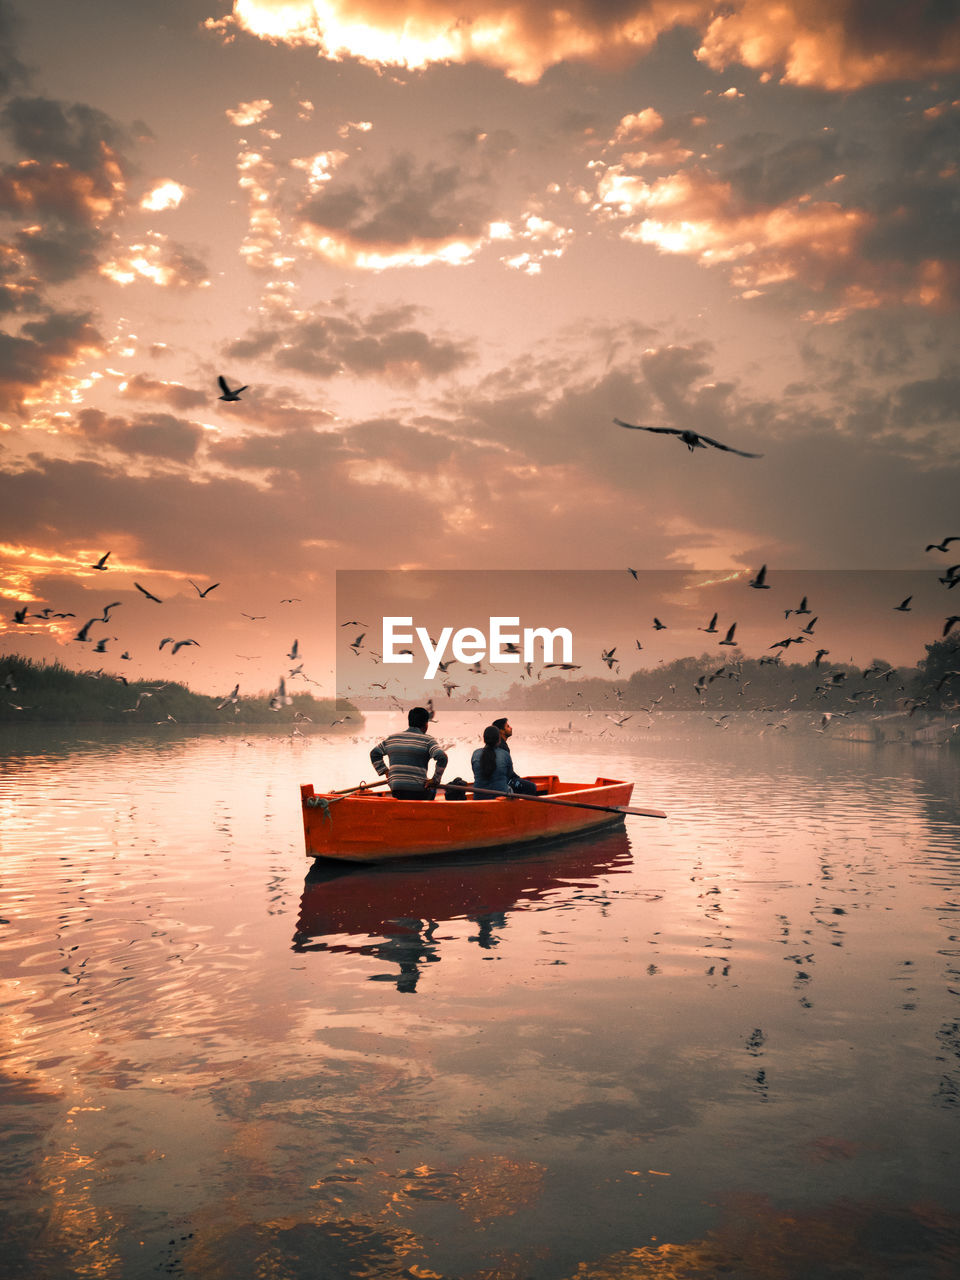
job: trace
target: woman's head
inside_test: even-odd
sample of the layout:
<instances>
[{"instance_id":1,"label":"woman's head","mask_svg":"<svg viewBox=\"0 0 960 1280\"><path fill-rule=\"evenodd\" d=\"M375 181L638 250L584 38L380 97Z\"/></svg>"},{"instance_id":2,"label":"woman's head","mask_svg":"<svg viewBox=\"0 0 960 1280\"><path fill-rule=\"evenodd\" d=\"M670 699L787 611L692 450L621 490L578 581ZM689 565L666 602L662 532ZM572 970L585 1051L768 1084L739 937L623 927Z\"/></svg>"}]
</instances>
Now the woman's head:
<instances>
[{"instance_id":1,"label":"woman's head","mask_svg":"<svg viewBox=\"0 0 960 1280\"><path fill-rule=\"evenodd\" d=\"M487 726L483 732L483 738L484 746L480 755L479 768L479 776L484 780L489 779L495 770L497 762L497 748L500 741L500 732L495 726Z\"/></svg>"}]
</instances>

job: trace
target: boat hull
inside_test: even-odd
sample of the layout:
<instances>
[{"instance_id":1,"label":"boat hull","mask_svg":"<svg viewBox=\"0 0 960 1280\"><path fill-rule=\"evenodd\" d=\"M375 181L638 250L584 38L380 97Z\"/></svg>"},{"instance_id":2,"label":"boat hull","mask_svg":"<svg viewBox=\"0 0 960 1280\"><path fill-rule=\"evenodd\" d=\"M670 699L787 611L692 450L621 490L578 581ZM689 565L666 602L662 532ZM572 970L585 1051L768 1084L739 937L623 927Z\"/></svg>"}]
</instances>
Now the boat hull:
<instances>
[{"instance_id":1,"label":"boat hull","mask_svg":"<svg viewBox=\"0 0 960 1280\"><path fill-rule=\"evenodd\" d=\"M330 793L316 793L311 784L300 786L306 851L307 857L366 863L504 847L523 846L598 830L623 822L623 816L614 813L508 797L454 802L443 797L423 802L394 800L391 795L370 790L340 797ZM555 777L534 777L540 794L565 801L617 807L629 804L634 784L600 777L594 784L562 783Z\"/></svg>"}]
</instances>

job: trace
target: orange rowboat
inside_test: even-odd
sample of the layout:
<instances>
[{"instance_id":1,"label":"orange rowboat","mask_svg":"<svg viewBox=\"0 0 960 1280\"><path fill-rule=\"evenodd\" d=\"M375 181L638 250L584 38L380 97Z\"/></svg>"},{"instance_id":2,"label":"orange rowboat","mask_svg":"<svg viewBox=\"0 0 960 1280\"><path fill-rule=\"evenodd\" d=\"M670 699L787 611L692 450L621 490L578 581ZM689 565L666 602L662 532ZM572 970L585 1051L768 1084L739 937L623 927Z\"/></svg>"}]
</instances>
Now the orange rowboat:
<instances>
[{"instance_id":1,"label":"orange rowboat","mask_svg":"<svg viewBox=\"0 0 960 1280\"><path fill-rule=\"evenodd\" d=\"M401 801L374 790L359 790L350 794L316 793L310 784L301 785L302 809L307 857L365 863L521 845L562 838L622 823L624 814L597 808L578 808L578 803L616 808L629 805L634 784L600 777L594 784L561 782L556 776L533 777L541 803L528 803L521 797L452 801L443 796L431 801ZM564 803L548 803L553 795Z\"/></svg>"}]
</instances>

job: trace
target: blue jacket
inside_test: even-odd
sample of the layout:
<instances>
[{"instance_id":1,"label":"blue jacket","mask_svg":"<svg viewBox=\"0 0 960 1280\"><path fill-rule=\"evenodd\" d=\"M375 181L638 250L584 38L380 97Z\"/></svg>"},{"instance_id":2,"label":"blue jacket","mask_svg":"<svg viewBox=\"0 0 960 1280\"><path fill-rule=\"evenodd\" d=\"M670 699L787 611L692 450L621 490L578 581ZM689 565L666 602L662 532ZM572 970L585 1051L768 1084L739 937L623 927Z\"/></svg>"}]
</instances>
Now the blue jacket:
<instances>
[{"instance_id":1,"label":"blue jacket","mask_svg":"<svg viewBox=\"0 0 960 1280\"><path fill-rule=\"evenodd\" d=\"M480 776L481 759L484 751L483 747L478 748L472 753L471 764L473 772L474 784L485 789L505 793L509 791L512 783L516 777L513 767L510 752L499 745L495 748L496 758L496 766L488 779ZM481 799L485 797L476 797Z\"/></svg>"}]
</instances>

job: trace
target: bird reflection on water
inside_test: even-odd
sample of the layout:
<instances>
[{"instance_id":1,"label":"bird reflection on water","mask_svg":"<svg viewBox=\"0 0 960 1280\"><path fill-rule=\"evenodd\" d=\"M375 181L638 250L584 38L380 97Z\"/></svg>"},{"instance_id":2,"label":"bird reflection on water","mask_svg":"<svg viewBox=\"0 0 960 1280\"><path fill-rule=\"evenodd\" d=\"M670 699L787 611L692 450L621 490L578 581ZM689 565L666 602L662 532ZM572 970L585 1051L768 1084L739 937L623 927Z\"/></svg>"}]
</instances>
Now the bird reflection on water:
<instances>
[{"instance_id":1,"label":"bird reflection on water","mask_svg":"<svg viewBox=\"0 0 960 1280\"><path fill-rule=\"evenodd\" d=\"M437 935L441 923L462 919L478 926L467 940L485 951L499 947L511 911L548 908L552 894L576 883L595 888L600 902L607 892L597 879L629 871L632 862L631 841L623 828L534 852L464 855L378 866L344 867L318 860L306 876L292 949L299 953L323 951L368 956L396 964L399 972L371 974L369 981L395 981L399 993L415 993L425 966L441 961L441 943L456 941Z\"/></svg>"}]
</instances>

